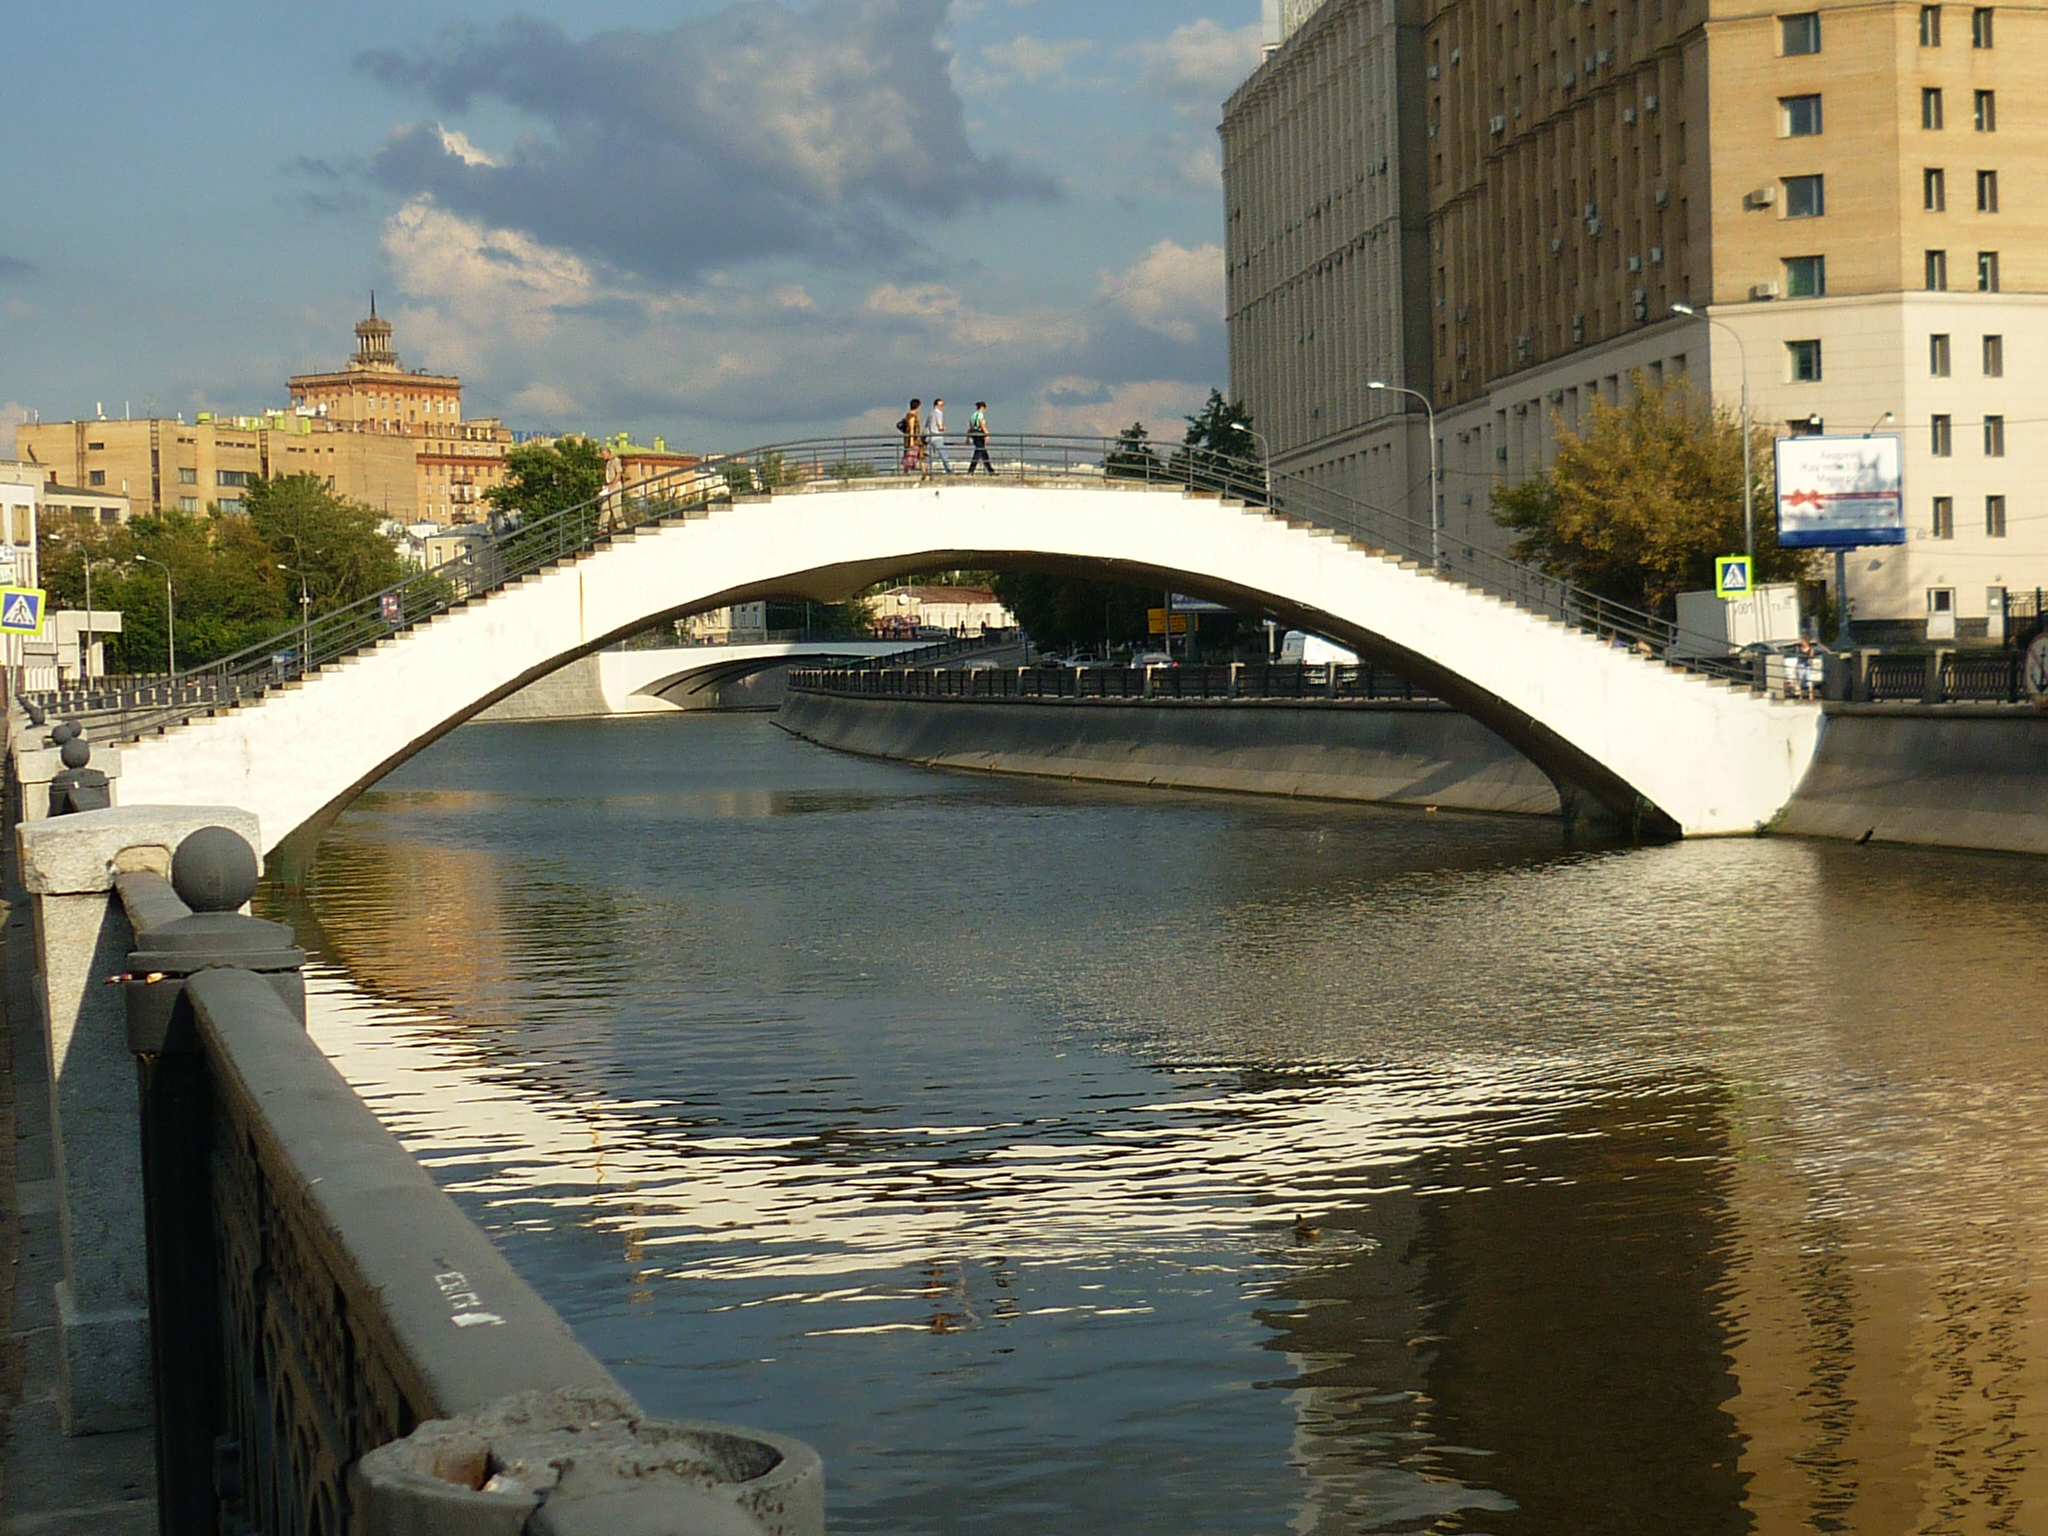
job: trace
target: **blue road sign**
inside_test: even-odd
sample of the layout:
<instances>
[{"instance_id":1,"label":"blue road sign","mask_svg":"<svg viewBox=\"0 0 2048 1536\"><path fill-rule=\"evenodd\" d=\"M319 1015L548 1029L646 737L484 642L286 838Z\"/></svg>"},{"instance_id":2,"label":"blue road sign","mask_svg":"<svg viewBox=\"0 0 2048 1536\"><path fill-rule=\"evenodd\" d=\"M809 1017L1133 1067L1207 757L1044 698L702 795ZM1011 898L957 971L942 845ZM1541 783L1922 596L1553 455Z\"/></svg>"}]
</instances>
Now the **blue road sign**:
<instances>
[{"instance_id":1,"label":"blue road sign","mask_svg":"<svg viewBox=\"0 0 2048 1536\"><path fill-rule=\"evenodd\" d=\"M1748 596L1753 588L1751 561L1748 556L1725 556L1716 558L1716 594L1724 600Z\"/></svg>"},{"instance_id":2,"label":"blue road sign","mask_svg":"<svg viewBox=\"0 0 2048 1536\"><path fill-rule=\"evenodd\" d=\"M45 593L43 589L0 587L0 631L11 633L37 634L42 628Z\"/></svg>"}]
</instances>

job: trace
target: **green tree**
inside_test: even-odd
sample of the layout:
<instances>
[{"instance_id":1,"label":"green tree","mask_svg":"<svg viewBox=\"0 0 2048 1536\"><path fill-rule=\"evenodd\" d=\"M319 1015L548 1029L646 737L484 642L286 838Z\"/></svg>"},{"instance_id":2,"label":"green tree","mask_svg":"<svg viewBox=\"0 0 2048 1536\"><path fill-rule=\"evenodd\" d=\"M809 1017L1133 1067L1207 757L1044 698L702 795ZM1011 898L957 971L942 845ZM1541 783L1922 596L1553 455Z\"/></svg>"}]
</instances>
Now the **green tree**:
<instances>
[{"instance_id":1,"label":"green tree","mask_svg":"<svg viewBox=\"0 0 2048 1536\"><path fill-rule=\"evenodd\" d=\"M272 552L274 561L290 567L295 576L284 585L296 601L302 576L315 616L349 604L398 583L409 570L382 529L386 519L377 510L329 491L319 475L302 474L253 481L246 492L245 507L249 527Z\"/></svg>"},{"instance_id":2,"label":"green tree","mask_svg":"<svg viewBox=\"0 0 2048 1536\"><path fill-rule=\"evenodd\" d=\"M1142 644L1148 640L1148 610L1164 602L1160 591L1104 581L1034 572L1011 572L998 575L992 584L999 599L1016 615L1022 628L1038 645L1060 649L1082 646L1098 649L1111 644Z\"/></svg>"},{"instance_id":3,"label":"green tree","mask_svg":"<svg viewBox=\"0 0 2048 1536\"><path fill-rule=\"evenodd\" d=\"M563 510L591 502L603 492L605 481L605 463L603 446L585 437L563 437L550 444L518 444L506 454L506 480L486 491L485 500L499 512L519 521L532 521Z\"/></svg>"},{"instance_id":4,"label":"green tree","mask_svg":"<svg viewBox=\"0 0 2048 1536\"><path fill-rule=\"evenodd\" d=\"M1148 430L1142 422L1136 422L1119 433L1116 445L1105 458L1104 471L1108 478L1150 480L1161 478L1165 466L1150 442Z\"/></svg>"},{"instance_id":5,"label":"green tree","mask_svg":"<svg viewBox=\"0 0 2048 1536\"><path fill-rule=\"evenodd\" d=\"M1726 409L1708 409L1683 379L1652 385L1633 372L1629 399L1617 406L1596 398L1583 430L1574 432L1554 418L1557 455L1549 471L1494 492L1494 519L1516 534L1513 556L1617 601L1671 617L1679 592L1713 587L1715 557L1743 550L1741 425ZM1808 556L1777 546L1772 519L1760 517L1757 529L1758 578L1769 582L1797 579L1808 572ZM1770 465L1769 432L1757 433L1753 458L1760 470ZM1767 474L1758 476L1757 504L1770 507Z\"/></svg>"},{"instance_id":6,"label":"green tree","mask_svg":"<svg viewBox=\"0 0 2048 1536\"><path fill-rule=\"evenodd\" d=\"M161 671L168 665L165 571L138 558L144 555L169 567L174 590L179 666L192 666L238 650L277 633L297 615L296 602L287 599L274 552L243 515L214 513L168 512L113 528L75 517L46 519L39 531L41 577L53 607L83 609L85 560L93 561L92 599L95 609L123 613L123 634L109 641L110 663L127 672Z\"/></svg>"},{"instance_id":7,"label":"green tree","mask_svg":"<svg viewBox=\"0 0 2048 1536\"><path fill-rule=\"evenodd\" d=\"M1264 469L1257 439L1252 435L1253 417L1243 402L1228 402L1220 390L1213 389L1203 409L1188 418L1182 447L1174 454L1175 478L1192 487L1236 492L1240 494L1262 483Z\"/></svg>"}]
</instances>

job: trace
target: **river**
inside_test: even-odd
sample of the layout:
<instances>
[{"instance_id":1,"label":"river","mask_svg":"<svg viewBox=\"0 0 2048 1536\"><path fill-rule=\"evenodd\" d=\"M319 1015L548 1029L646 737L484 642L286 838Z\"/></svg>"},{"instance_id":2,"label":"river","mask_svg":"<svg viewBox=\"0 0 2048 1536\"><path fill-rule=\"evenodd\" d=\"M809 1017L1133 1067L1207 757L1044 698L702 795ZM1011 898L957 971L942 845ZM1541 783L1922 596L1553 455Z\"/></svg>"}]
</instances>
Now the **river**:
<instances>
[{"instance_id":1,"label":"river","mask_svg":"<svg viewBox=\"0 0 2048 1536\"><path fill-rule=\"evenodd\" d=\"M833 1531L1085 1536L1201 1532L1727 1533L2048 1532L2048 1052L2043 1052L2048 869L2034 861L1759 839L1571 850L1548 823L952 775L840 756L787 737L760 715L465 727L390 777L339 821L291 918L315 953L313 1030L383 1117L652 1412L753 1423L801 1436L827 1457Z\"/></svg>"}]
</instances>

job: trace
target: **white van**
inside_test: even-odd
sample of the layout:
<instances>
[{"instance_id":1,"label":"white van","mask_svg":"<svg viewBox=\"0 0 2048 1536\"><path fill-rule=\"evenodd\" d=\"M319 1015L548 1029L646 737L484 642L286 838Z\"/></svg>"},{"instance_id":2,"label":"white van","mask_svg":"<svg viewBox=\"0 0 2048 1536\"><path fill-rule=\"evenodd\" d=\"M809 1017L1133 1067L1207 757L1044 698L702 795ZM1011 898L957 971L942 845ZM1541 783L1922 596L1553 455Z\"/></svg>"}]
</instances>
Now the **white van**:
<instances>
[{"instance_id":1,"label":"white van","mask_svg":"<svg viewBox=\"0 0 2048 1536\"><path fill-rule=\"evenodd\" d=\"M1324 665L1333 663L1341 665L1356 665L1359 661L1358 655L1350 650L1317 636L1298 630L1291 630L1286 633L1280 648L1279 662L1284 665Z\"/></svg>"}]
</instances>

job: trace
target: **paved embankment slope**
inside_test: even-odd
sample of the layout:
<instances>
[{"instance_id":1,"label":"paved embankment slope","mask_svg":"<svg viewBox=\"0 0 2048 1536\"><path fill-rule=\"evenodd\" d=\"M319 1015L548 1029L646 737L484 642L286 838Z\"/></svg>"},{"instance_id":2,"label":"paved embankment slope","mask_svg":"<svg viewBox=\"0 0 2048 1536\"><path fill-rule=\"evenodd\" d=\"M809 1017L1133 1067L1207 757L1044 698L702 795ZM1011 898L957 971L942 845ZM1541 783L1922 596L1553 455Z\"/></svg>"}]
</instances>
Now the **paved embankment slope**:
<instances>
[{"instance_id":1,"label":"paved embankment slope","mask_svg":"<svg viewBox=\"0 0 2048 1536\"><path fill-rule=\"evenodd\" d=\"M2048 854L2048 715L2022 705L1829 705L1817 755L1798 791L1775 825L1777 830L1803 835L1956 848Z\"/></svg>"},{"instance_id":2,"label":"paved embankment slope","mask_svg":"<svg viewBox=\"0 0 2048 1536\"><path fill-rule=\"evenodd\" d=\"M928 765L1090 781L1540 815L1559 813L1557 790L1542 770L1472 719L1439 704L1341 701L903 700L799 693L785 702L775 722L794 734L840 750Z\"/></svg>"}]
</instances>

